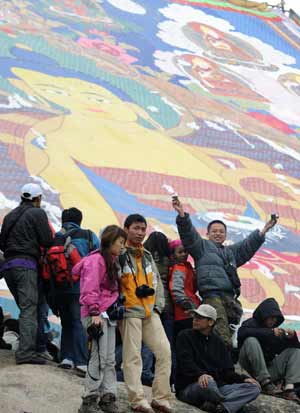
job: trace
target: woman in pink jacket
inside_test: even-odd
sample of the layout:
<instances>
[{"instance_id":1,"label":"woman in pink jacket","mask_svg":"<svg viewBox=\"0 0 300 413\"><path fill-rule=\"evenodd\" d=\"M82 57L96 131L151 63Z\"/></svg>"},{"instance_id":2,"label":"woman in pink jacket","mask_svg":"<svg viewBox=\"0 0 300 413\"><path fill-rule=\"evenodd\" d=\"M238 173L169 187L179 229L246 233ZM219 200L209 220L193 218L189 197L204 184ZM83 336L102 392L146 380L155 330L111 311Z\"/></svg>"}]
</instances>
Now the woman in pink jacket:
<instances>
[{"instance_id":1,"label":"woman in pink jacket","mask_svg":"<svg viewBox=\"0 0 300 413\"><path fill-rule=\"evenodd\" d=\"M73 268L73 274L80 275L80 298L82 323L88 334L90 351L82 404L78 413L118 412L116 401L115 345L115 340L116 314L112 314L112 310L116 308L116 303L119 297L118 268L115 260L123 250L126 239L126 233L116 225L107 226L101 236L101 247L84 258Z\"/></svg>"}]
</instances>

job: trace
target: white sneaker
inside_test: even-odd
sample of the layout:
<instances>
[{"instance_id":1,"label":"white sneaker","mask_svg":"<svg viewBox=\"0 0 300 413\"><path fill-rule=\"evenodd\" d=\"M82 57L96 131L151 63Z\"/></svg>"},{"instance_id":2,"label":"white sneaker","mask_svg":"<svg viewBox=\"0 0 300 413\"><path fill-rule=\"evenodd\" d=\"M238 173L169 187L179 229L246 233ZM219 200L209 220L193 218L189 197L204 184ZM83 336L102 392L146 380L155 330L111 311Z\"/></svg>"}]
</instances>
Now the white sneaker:
<instances>
[{"instance_id":1,"label":"white sneaker","mask_svg":"<svg viewBox=\"0 0 300 413\"><path fill-rule=\"evenodd\" d=\"M66 359L65 359L57 366L64 369L72 369L74 368L74 364L72 360Z\"/></svg>"},{"instance_id":2,"label":"white sneaker","mask_svg":"<svg viewBox=\"0 0 300 413\"><path fill-rule=\"evenodd\" d=\"M75 370L78 374L81 377L85 377L85 376L87 372L87 366L85 365L78 365L80 366L76 366Z\"/></svg>"},{"instance_id":3,"label":"white sneaker","mask_svg":"<svg viewBox=\"0 0 300 413\"><path fill-rule=\"evenodd\" d=\"M86 374L87 370L87 366L83 365L84 366L76 366L76 370L77 370L81 373L82 373Z\"/></svg>"},{"instance_id":4,"label":"white sneaker","mask_svg":"<svg viewBox=\"0 0 300 413\"><path fill-rule=\"evenodd\" d=\"M87 372L87 365L78 365L80 366L76 366L76 369L81 371L85 373Z\"/></svg>"}]
</instances>

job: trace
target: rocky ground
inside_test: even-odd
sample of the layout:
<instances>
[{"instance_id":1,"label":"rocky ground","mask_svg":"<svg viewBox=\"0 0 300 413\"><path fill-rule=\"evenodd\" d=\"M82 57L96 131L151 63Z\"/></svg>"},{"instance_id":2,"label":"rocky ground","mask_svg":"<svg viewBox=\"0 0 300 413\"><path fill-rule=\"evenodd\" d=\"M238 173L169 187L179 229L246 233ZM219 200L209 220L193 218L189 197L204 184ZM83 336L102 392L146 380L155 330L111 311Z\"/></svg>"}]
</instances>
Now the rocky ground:
<instances>
[{"instance_id":1,"label":"rocky ground","mask_svg":"<svg viewBox=\"0 0 300 413\"><path fill-rule=\"evenodd\" d=\"M0 350L0 413L76 413L81 402L81 396L83 385L83 380L75 375L71 372L62 370L52 363L45 366L38 366L26 365L16 366L14 360L13 353L9 351ZM256 401L247 406L245 410L250 413L265 413L269 412L278 413L293 413L300 412L300 407L292 402L266 396L260 396ZM118 388L120 405L124 413L131 412L127 399L124 384L120 383ZM201 412L201 410L177 401L174 397L174 405L176 413L192 413ZM146 394L151 401L151 388L145 387Z\"/></svg>"}]
</instances>

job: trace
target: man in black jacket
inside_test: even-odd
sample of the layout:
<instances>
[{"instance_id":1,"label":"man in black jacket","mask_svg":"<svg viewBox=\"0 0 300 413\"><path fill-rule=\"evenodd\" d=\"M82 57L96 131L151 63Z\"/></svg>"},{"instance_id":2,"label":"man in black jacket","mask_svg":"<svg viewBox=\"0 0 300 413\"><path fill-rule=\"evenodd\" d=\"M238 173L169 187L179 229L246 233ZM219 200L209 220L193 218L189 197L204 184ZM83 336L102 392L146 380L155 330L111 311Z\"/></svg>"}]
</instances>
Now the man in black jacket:
<instances>
[{"instance_id":1,"label":"man in black jacket","mask_svg":"<svg viewBox=\"0 0 300 413\"><path fill-rule=\"evenodd\" d=\"M199 407L203 410L211 412L228 412L233 413L238 411L247 403L255 399L260 394L260 384L250 377L245 375L240 375L235 372L230 353L221 338L212 331L217 318L217 312L210 304L202 304L194 311L193 329L183 330L179 335L176 342L176 355L177 359L176 376L176 396L182 401Z\"/></svg>"},{"instance_id":2,"label":"man in black jacket","mask_svg":"<svg viewBox=\"0 0 300 413\"><path fill-rule=\"evenodd\" d=\"M274 298L269 298L260 303L253 314L253 317L243 322L238 332L238 340L240 351L239 361L242 366L260 382L264 393L277 396L282 393L282 397L300 403L300 400L295 392L294 385L300 383L300 345L295 331L290 329L283 329L278 327L283 323L284 318L277 302ZM274 382L284 380L284 389L283 393L274 384Z\"/></svg>"},{"instance_id":3,"label":"man in black jacket","mask_svg":"<svg viewBox=\"0 0 300 413\"><path fill-rule=\"evenodd\" d=\"M13 296L20 310L19 322L20 326L20 339L19 348L16 354L16 363L19 364L29 363L34 364L43 364L46 362L36 355L36 342L38 323L37 317L38 297L38 263L41 253L41 247L49 247L52 243L52 233L46 213L40 208L42 193L41 187L37 184L25 184L21 191L21 204L5 216L1 230L0 239L0 248L4 253L5 261L1 269L8 287Z\"/></svg>"}]
</instances>

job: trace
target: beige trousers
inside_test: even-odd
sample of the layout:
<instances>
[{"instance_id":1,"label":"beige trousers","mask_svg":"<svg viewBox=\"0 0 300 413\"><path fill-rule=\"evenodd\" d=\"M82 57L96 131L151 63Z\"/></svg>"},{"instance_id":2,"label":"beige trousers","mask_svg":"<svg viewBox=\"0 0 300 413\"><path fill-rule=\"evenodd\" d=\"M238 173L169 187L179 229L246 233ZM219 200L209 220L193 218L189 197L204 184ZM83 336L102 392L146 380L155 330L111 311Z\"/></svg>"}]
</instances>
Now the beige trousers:
<instances>
[{"instance_id":1,"label":"beige trousers","mask_svg":"<svg viewBox=\"0 0 300 413\"><path fill-rule=\"evenodd\" d=\"M144 405L148 403L145 397L141 380L142 367L141 350L142 342L149 347L155 356L156 361L155 366L155 375L152 386L152 397L161 404L169 405L169 401L171 397L170 383L171 363L171 355L170 346L158 314L153 311L148 319L132 318L125 318L121 324L121 331L123 343L123 370L125 382L127 388L129 401L132 406Z\"/></svg>"}]
</instances>

